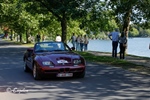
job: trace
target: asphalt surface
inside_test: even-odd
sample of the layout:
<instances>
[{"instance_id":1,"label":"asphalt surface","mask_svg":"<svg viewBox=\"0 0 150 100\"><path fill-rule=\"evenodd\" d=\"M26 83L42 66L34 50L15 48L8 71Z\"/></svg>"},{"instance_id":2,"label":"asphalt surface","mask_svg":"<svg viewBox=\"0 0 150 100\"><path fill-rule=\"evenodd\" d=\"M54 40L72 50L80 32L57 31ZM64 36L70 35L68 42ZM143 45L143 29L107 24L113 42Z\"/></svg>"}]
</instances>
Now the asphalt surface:
<instances>
[{"instance_id":1,"label":"asphalt surface","mask_svg":"<svg viewBox=\"0 0 150 100\"><path fill-rule=\"evenodd\" d=\"M20 46L14 45L10 43L5 42L0 39L0 100L64 100L118 100L150 100L150 76L141 75L134 73L129 72L119 68L106 65L87 62L87 65L85 78L81 79L75 78L63 78L49 79L45 79L38 81L34 80L31 73L25 73L23 70L24 63L22 58L23 54L27 47Z\"/></svg>"}]
</instances>

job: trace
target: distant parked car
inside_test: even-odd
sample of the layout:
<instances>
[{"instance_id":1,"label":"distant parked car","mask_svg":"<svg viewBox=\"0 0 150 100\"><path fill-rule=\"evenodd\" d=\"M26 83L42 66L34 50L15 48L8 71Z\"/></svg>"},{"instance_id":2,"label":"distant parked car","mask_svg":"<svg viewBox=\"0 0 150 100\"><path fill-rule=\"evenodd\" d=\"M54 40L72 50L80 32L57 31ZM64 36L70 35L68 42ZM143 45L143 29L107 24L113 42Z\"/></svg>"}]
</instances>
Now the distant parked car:
<instances>
[{"instance_id":1,"label":"distant parked car","mask_svg":"<svg viewBox=\"0 0 150 100\"><path fill-rule=\"evenodd\" d=\"M84 58L78 54L73 52L71 48L66 44L62 42L56 42L50 41L52 42L40 42L35 44L34 47L35 48L28 48L25 53L23 57L24 63L25 61L24 71L26 72L31 70L33 73L33 78L37 80L37 79L41 79L41 78L46 76L51 77L77 77L82 78L85 76L86 62Z\"/></svg>"},{"instance_id":2,"label":"distant parked car","mask_svg":"<svg viewBox=\"0 0 150 100\"><path fill-rule=\"evenodd\" d=\"M4 38L5 36L5 34L0 34L0 38Z\"/></svg>"}]
</instances>

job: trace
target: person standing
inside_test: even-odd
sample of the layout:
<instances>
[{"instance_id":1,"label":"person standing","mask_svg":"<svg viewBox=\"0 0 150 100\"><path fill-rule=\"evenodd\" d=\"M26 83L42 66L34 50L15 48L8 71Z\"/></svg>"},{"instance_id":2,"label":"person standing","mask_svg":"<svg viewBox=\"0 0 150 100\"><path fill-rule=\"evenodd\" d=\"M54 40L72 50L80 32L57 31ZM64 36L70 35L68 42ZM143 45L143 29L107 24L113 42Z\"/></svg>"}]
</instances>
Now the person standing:
<instances>
[{"instance_id":1,"label":"person standing","mask_svg":"<svg viewBox=\"0 0 150 100\"><path fill-rule=\"evenodd\" d=\"M43 33L42 37L42 41L45 41L45 37Z\"/></svg>"},{"instance_id":2,"label":"person standing","mask_svg":"<svg viewBox=\"0 0 150 100\"><path fill-rule=\"evenodd\" d=\"M39 42L40 42L41 37L39 32L36 37L38 43Z\"/></svg>"},{"instance_id":3,"label":"person standing","mask_svg":"<svg viewBox=\"0 0 150 100\"><path fill-rule=\"evenodd\" d=\"M124 32L122 32L120 38L119 36L120 49L120 59L124 59L125 57L125 51L127 44L127 39Z\"/></svg>"},{"instance_id":4,"label":"person standing","mask_svg":"<svg viewBox=\"0 0 150 100\"><path fill-rule=\"evenodd\" d=\"M80 38L81 38L79 34L76 39L76 51L79 51L80 49Z\"/></svg>"},{"instance_id":5,"label":"person standing","mask_svg":"<svg viewBox=\"0 0 150 100\"><path fill-rule=\"evenodd\" d=\"M89 40L88 39L87 35L84 35L84 51L87 51L88 47Z\"/></svg>"},{"instance_id":6,"label":"person standing","mask_svg":"<svg viewBox=\"0 0 150 100\"><path fill-rule=\"evenodd\" d=\"M75 49L76 41L76 37L74 32L73 35L71 37L71 39L70 39L73 46Z\"/></svg>"},{"instance_id":7,"label":"person standing","mask_svg":"<svg viewBox=\"0 0 150 100\"><path fill-rule=\"evenodd\" d=\"M80 39L80 48L82 52L84 48L84 38L81 34Z\"/></svg>"},{"instance_id":8,"label":"person standing","mask_svg":"<svg viewBox=\"0 0 150 100\"><path fill-rule=\"evenodd\" d=\"M110 39L111 41L112 39L112 57L118 58L117 57L117 50L119 37L119 33L118 29L115 29L115 31L110 33L108 36Z\"/></svg>"},{"instance_id":9,"label":"person standing","mask_svg":"<svg viewBox=\"0 0 150 100\"><path fill-rule=\"evenodd\" d=\"M57 42L61 42L61 37L58 33L55 40Z\"/></svg>"}]
</instances>

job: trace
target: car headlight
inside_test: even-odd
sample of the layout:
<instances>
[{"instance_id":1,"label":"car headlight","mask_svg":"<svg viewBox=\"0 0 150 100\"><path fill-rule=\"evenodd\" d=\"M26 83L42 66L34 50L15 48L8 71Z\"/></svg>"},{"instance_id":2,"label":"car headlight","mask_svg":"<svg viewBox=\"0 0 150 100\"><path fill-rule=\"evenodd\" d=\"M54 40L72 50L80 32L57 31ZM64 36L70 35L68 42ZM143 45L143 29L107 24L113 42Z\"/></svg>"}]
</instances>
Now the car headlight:
<instances>
[{"instance_id":1,"label":"car headlight","mask_svg":"<svg viewBox=\"0 0 150 100\"><path fill-rule=\"evenodd\" d=\"M76 65L81 64L81 60L75 60L73 61L74 65Z\"/></svg>"},{"instance_id":2,"label":"car headlight","mask_svg":"<svg viewBox=\"0 0 150 100\"><path fill-rule=\"evenodd\" d=\"M41 63L45 66L53 67L55 66L51 63L53 62L48 61L44 61Z\"/></svg>"}]
</instances>

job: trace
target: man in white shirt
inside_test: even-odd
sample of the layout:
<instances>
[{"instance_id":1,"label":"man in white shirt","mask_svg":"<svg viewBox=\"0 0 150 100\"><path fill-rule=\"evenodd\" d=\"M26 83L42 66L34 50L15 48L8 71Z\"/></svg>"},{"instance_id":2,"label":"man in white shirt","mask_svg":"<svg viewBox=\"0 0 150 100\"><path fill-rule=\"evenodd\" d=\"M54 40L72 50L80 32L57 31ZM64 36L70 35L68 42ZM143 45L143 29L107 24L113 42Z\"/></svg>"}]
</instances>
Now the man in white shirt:
<instances>
[{"instance_id":1,"label":"man in white shirt","mask_svg":"<svg viewBox=\"0 0 150 100\"><path fill-rule=\"evenodd\" d=\"M56 41L57 42L61 42L61 36L57 34L55 42Z\"/></svg>"},{"instance_id":2,"label":"man in white shirt","mask_svg":"<svg viewBox=\"0 0 150 100\"><path fill-rule=\"evenodd\" d=\"M112 57L115 57L116 59L117 55L117 50L119 37L119 33L118 29L115 29L115 31L110 33L108 36L112 41Z\"/></svg>"}]
</instances>

